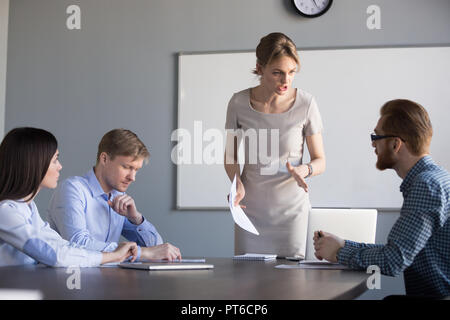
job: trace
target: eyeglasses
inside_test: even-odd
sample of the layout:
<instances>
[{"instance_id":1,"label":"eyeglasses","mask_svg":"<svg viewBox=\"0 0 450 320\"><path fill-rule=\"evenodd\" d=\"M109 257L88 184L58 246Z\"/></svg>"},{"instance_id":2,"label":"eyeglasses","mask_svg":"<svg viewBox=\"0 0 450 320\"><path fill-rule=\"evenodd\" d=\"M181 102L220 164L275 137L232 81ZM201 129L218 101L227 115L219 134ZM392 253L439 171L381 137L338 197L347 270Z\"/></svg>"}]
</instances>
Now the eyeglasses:
<instances>
[{"instance_id":1,"label":"eyeglasses","mask_svg":"<svg viewBox=\"0 0 450 320\"><path fill-rule=\"evenodd\" d=\"M374 133L370 134L370 135L372 143L374 141L383 139L388 138L398 138L402 141L405 142L403 141L405 140L400 137L392 135L378 135Z\"/></svg>"}]
</instances>

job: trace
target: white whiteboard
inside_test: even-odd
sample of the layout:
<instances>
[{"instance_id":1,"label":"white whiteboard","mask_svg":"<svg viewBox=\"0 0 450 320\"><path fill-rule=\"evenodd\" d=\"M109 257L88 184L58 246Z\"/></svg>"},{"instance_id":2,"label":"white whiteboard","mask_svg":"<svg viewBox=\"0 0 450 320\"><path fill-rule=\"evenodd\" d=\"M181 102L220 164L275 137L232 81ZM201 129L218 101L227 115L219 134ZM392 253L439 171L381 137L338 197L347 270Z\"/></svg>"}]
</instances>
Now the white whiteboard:
<instances>
[{"instance_id":1,"label":"white whiteboard","mask_svg":"<svg viewBox=\"0 0 450 320\"><path fill-rule=\"evenodd\" d=\"M323 134L327 164L325 174L308 179L312 207L377 208L399 208L403 202L399 188L401 180L393 170L380 171L375 168L376 156L370 142L369 135L373 130L379 117L379 110L383 103L391 99L402 98L413 100L423 105L430 115L434 131L431 148L431 154L435 161L448 170L450 166L450 151L448 139L450 135L450 116L447 110L450 106L450 47L430 47L426 48L388 48L366 49L312 50L299 51L301 66L293 85L315 95L324 124ZM182 164L177 166L177 209L210 209L227 207L226 196L229 191L230 183L222 164L209 165L200 159L194 159L194 148L207 148L211 140L202 141L201 133L194 138L194 121L201 121L202 133L213 127L224 132L227 105L233 93L258 85L258 78L251 73L256 60L254 51L241 53L179 54L178 126L192 133L192 163L196 160L200 164ZM304 163L310 160L306 150L304 157ZM221 156L223 162L223 146Z\"/></svg>"}]
</instances>

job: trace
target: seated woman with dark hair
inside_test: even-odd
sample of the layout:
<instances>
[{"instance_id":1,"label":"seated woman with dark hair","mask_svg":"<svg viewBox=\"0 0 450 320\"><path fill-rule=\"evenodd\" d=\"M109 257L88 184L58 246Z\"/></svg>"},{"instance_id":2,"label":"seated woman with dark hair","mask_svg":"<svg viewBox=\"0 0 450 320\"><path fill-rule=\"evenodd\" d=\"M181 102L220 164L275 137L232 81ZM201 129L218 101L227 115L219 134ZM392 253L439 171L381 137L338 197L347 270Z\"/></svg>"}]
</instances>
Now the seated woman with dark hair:
<instances>
[{"instance_id":1,"label":"seated woman with dark hair","mask_svg":"<svg viewBox=\"0 0 450 320\"><path fill-rule=\"evenodd\" d=\"M40 263L50 266L59 267L72 266L89 267L111 262L121 262L133 255L132 262L137 258L137 245L133 242L121 243L115 251L106 253L91 251L76 247L65 240L45 222L41 218L33 200L42 188L56 188L60 171L62 167L58 160L57 139L49 132L41 129L25 127L13 129L4 138L0 146L0 266L32 264Z\"/></svg>"}]
</instances>

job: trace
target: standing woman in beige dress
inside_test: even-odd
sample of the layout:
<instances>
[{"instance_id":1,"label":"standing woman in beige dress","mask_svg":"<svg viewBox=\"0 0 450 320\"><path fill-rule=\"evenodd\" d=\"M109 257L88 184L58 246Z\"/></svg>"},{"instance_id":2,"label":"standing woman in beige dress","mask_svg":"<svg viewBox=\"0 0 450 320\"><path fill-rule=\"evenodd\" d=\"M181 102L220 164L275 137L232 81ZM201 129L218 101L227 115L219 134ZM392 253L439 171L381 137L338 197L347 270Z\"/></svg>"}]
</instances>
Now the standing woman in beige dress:
<instances>
[{"instance_id":1,"label":"standing woman in beige dress","mask_svg":"<svg viewBox=\"0 0 450 320\"><path fill-rule=\"evenodd\" d=\"M260 234L255 235L235 226L235 254L252 253L274 253L280 256L305 256L308 217L311 206L309 200L307 178L320 174L325 171L325 156L321 132L323 127L321 118L314 96L300 89L291 87L295 74L299 71L300 63L295 44L283 33L272 33L262 38L256 50L257 61L254 73L260 77L260 83L257 87L249 88L234 94L229 102L226 121L227 137L227 148L225 154L225 170L231 181L236 177L237 189L235 204L241 206ZM248 134L244 140L232 134L241 129L244 133L258 132L257 138L258 142L257 161L251 162L255 155L254 144L247 142L256 135ZM245 140L245 160L242 175L237 155L238 145ZM302 159L305 139L311 159L309 163L303 164ZM279 152L275 155L271 154L270 150L277 150L273 148L273 142L278 143ZM261 156L261 150L268 150L265 154L271 157L269 162L260 160L268 158ZM273 133L276 138L278 133L277 141L272 142ZM265 132L267 138L261 139ZM262 147L262 143L268 144Z\"/></svg>"}]
</instances>

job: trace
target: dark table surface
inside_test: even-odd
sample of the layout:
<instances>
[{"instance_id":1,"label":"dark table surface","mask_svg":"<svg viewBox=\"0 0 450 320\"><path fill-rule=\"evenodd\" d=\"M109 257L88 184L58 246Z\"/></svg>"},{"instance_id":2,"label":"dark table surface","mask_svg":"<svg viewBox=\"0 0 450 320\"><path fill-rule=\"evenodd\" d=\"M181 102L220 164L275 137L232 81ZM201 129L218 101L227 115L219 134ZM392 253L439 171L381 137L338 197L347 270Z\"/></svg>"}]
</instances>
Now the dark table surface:
<instances>
[{"instance_id":1,"label":"dark table surface","mask_svg":"<svg viewBox=\"0 0 450 320\"><path fill-rule=\"evenodd\" d=\"M37 289L41 291L44 299L139 299L234 300L279 300L326 299L354 299L367 290L366 281L370 275L362 271L338 270L284 269L274 268L280 264L297 264L286 260L277 260L268 262L256 261L237 261L230 258L206 258L206 262L215 265L213 270L148 271L114 267L80 268L80 288L68 289L68 283L74 284L74 271L67 268L51 268L38 265L30 266L0 267L0 289Z\"/></svg>"}]
</instances>

